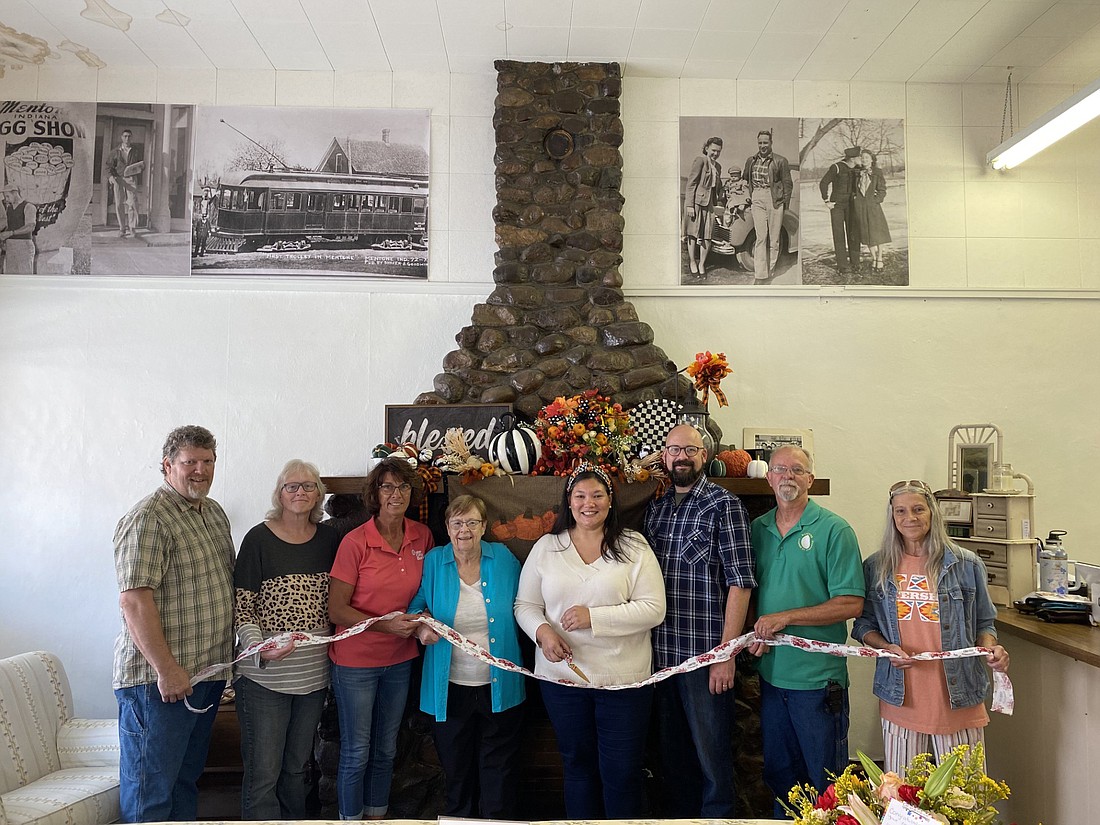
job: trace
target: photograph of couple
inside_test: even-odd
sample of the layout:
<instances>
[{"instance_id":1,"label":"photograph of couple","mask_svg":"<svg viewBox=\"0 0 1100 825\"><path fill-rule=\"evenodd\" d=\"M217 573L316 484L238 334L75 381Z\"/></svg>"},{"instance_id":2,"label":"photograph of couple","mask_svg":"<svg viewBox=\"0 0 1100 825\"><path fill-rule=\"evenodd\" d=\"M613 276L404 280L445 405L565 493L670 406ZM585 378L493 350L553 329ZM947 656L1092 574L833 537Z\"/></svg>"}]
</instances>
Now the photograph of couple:
<instances>
[{"instance_id":1,"label":"photograph of couple","mask_svg":"<svg viewBox=\"0 0 1100 825\"><path fill-rule=\"evenodd\" d=\"M690 285L908 285L908 247L903 124L901 120L694 117L680 119L681 284Z\"/></svg>"}]
</instances>

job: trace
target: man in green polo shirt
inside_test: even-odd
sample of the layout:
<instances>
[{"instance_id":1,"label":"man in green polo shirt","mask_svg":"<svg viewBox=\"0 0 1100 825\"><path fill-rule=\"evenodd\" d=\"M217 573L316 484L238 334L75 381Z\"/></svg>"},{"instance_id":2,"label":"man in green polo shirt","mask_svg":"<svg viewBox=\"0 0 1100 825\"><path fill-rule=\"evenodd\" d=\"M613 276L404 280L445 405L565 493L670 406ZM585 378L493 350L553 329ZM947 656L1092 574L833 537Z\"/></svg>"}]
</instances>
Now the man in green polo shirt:
<instances>
[{"instance_id":1,"label":"man in green polo shirt","mask_svg":"<svg viewBox=\"0 0 1100 825\"><path fill-rule=\"evenodd\" d=\"M814 478L812 456L797 446L784 446L773 453L767 479L777 498L777 507L752 522L751 533L758 580L756 633L767 640L780 633L843 644L847 637L847 621L861 615L865 589L860 550L855 534L846 521L808 498ZM787 646L770 647L758 643L751 651L760 657L761 693L761 720L764 748L764 779L777 797L785 800L792 786L809 783L823 793L829 781L827 772L839 773L849 760L847 738L849 719L847 660ZM775 816L782 819L782 809L776 804Z\"/></svg>"}]
</instances>

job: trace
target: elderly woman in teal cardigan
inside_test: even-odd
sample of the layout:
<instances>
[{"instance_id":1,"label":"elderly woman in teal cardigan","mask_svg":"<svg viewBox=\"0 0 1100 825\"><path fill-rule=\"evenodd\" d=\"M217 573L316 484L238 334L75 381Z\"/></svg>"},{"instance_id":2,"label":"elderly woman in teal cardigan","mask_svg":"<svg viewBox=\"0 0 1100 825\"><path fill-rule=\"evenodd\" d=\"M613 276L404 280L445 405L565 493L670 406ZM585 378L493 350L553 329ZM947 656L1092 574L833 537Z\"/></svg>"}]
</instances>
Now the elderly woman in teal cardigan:
<instances>
[{"instance_id":1,"label":"elderly woman in teal cardigan","mask_svg":"<svg viewBox=\"0 0 1100 825\"><path fill-rule=\"evenodd\" d=\"M418 636L427 647L421 684L420 709L434 717L434 741L446 777L444 815L479 819L515 819L515 784L513 773L520 742L524 688L522 675L497 669L443 642L425 625L419 625ZM519 562L504 544L482 541L487 522L484 502L466 494L453 500L444 515L450 543L426 555L421 586L408 608L410 613L425 611L500 658L519 663L520 650L513 610L520 570Z\"/></svg>"}]
</instances>

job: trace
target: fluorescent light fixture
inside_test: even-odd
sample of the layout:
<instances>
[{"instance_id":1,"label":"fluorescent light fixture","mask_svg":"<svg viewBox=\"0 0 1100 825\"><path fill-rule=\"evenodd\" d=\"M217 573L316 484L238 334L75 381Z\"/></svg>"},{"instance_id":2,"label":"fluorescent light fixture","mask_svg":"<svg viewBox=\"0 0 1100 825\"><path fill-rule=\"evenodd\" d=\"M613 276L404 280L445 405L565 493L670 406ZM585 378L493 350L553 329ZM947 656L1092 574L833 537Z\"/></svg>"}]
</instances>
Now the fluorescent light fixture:
<instances>
[{"instance_id":1,"label":"fluorescent light fixture","mask_svg":"<svg viewBox=\"0 0 1100 825\"><path fill-rule=\"evenodd\" d=\"M1027 127L988 153L987 162L995 169L1010 169L1018 165L1100 115L1100 78L1043 115Z\"/></svg>"}]
</instances>

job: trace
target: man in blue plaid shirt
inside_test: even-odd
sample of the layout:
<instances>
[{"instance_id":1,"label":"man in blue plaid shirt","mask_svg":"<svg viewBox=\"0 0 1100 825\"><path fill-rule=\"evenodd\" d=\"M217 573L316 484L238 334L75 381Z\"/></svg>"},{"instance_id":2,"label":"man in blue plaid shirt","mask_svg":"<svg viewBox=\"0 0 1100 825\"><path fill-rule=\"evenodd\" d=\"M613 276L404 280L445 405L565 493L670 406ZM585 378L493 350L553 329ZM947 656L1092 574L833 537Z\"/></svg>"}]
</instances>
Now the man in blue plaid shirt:
<instances>
[{"instance_id":1,"label":"man in blue plaid shirt","mask_svg":"<svg viewBox=\"0 0 1100 825\"><path fill-rule=\"evenodd\" d=\"M667 608L665 621L652 631L656 668L666 668L702 653L742 633L752 589L756 586L747 512L739 499L707 480L703 471L708 457L699 432L688 424L674 427L667 436L662 458L673 482L668 491L649 505L643 530L657 557L664 575ZM735 667L733 659L664 680L657 685L656 701L663 768L664 808L661 815L671 818L731 818L736 814L733 766L734 681Z\"/></svg>"}]
</instances>

